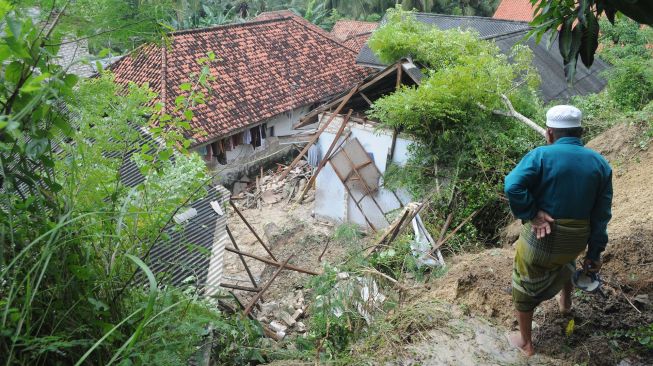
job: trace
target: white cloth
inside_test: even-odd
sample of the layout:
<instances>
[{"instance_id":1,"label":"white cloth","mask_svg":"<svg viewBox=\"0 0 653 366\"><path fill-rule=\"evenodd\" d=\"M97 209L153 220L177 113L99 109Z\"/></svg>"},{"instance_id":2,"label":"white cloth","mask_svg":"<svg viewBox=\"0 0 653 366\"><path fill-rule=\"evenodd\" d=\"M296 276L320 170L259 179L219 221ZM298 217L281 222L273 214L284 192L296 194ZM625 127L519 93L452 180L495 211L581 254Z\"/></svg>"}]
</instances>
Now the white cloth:
<instances>
[{"instance_id":1,"label":"white cloth","mask_svg":"<svg viewBox=\"0 0 653 366\"><path fill-rule=\"evenodd\" d=\"M314 144L312 145L311 145L308 151L308 161L309 165L313 167L317 167L321 159L321 153L319 145L315 144Z\"/></svg>"},{"instance_id":2,"label":"white cloth","mask_svg":"<svg viewBox=\"0 0 653 366\"><path fill-rule=\"evenodd\" d=\"M252 140L252 136L250 130L248 129L244 131L244 139L243 143L246 144L251 144Z\"/></svg>"},{"instance_id":3,"label":"white cloth","mask_svg":"<svg viewBox=\"0 0 653 366\"><path fill-rule=\"evenodd\" d=\"M579 109L573 106L569 105L558 105L549 109L546 114L546 120L547 118L546 126L553 128L572 128L581 127L582 113Z\"/></svg>"}]
</instances>

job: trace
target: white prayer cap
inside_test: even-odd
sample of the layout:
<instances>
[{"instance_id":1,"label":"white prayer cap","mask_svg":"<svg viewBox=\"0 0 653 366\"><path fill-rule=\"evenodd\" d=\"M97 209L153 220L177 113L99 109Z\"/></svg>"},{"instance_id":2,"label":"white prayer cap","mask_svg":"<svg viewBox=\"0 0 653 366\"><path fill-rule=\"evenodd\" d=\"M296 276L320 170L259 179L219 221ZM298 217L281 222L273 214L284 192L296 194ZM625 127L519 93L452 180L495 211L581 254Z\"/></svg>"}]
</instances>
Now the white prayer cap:
<instances>
[{"instance_id":1,"label":"white prayer cap","mask_svg":"<svg viewBox=\"0 0 653 366\"><path fill-rule=\"evenodd\" d=\"M573 106L569 105L558 105L549 109L546 114L546 120L547 118L546 126L553 128L572 128L581 127L582 112L577 108Z\"/></svg>"}]
</instances>

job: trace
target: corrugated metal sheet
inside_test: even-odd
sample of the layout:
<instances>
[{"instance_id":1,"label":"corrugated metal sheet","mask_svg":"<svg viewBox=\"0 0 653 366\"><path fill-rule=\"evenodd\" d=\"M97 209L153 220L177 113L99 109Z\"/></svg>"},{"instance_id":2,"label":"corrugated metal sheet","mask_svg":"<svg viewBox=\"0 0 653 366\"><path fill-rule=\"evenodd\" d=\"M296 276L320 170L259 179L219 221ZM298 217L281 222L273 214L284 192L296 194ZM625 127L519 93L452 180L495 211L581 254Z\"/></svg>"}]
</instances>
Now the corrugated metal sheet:
<instances>
[{"instance_id":1,"label":"corrugated metal sheet","mask_svg":"<svg viewBox=\"0 0 653 366\"><path fill-rule=\"evenodd\" d=\"M196 210L198 214L180 224L174 224L165 229L166 238L157 243L150 253L148 263L151 269L158 275L166 275L167 281L177 286L188 284L201 288L217 288L221 282L224 251L226 240L226 214L220 215L211 207L211 202L216 201L223 205L229 198L230 194L223 186L208 187L208 196L187 206Z\"/></svg>"},{"instance_id":2,"label":"corrugated metal sheet","mask_svg":"<svg viewBox=\"0 0 653 366\"><path fill-rule=\"evenodd\" d=\"M555 100L563 101L574 95L582 95L599 92L605 87L606 82L601 76L601 72L607 69L608 65L597 58L590 71L579 61L573 87L567 84L556 40L548 49L544 41L537 45L532 39L525 43L530 47L534 55L533 63L541 75L540 93L544 102ZM495 41L503 53L509 53L511 48L522 40L530 28L526 22L509 21L482 17L472 17L417 13L415 17L418 21L432 25L444 30L457 28L477 30L481 38ZM361 49L356 63L381 69L387 66L379 61L370 48L366 45Z\"/></svg>"}]
</instances>

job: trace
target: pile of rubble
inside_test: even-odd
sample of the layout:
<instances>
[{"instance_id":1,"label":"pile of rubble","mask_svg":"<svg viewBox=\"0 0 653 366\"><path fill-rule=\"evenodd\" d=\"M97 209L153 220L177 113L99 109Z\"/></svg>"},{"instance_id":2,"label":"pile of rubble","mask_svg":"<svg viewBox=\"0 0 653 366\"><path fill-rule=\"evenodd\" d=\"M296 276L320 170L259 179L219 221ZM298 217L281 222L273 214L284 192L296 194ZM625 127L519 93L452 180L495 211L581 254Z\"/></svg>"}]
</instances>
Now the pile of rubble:
<instances>
[{"instance_id":1,"label":"pile of rubble","mask_svg":"<svg viewBox=\"0 0 653 366\"><path fill-rule=\"evenodd\" d=\"M269 325L269 328L274 331L279 339L283 338L288 334L292 333L305 334L307 329L305 324L301 320L305 314L308 306L305 302L303 290L297 290L278 301L269 301L265 303L261 303L260 309L256 315L256 317L261 323Z\"/></svg>"},{"instance_id":2,"label":"pile of rubble","mask_svg":"<svg viewBox=\"0 0 653 366\"><path fill-rule=\"evenodd\" d=\"M313 169L306 160L300 160L289 172L286 177L282 179L283 171L288 167L281 164L277 164L277 170L269 170L265 173L261 168L261 174L253 179L246 176L241 177L234 185L232 199L240 201L240 206L247 208L260 208L262 204L266 204L270 205L283 201L287 203L294 199L299 201L302 194L313 173ZM308 196L304 201L308 202L314 198Z\"/></svg>"}]
</instances>

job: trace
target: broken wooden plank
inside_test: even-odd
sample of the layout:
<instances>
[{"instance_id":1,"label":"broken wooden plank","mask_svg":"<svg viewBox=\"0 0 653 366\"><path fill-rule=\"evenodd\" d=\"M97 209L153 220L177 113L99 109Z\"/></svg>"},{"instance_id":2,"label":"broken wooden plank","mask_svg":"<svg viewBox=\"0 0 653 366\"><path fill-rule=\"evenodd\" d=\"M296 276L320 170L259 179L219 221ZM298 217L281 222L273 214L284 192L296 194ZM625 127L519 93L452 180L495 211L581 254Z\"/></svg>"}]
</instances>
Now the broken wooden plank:
<instances>
[{"instance_id":1,"label":"broken wooden plank","mask_svg":"<svg viewBox=\"0 0 653 366\"><path fill-rule=\"evenodd\" d=\"M324 124L307 144L300 152L299 154L291 163L282 174L278 180L284 180L288 174L307 152L312 145L318 140L320 136L323 132L330 124L341 111L352 96L356 93L358 89L360 84L357 84L345 97L335 111Z\"/></svg>"},{"instance_id":2,"label":"broken wooden plank","mask_svg":"<svg viewBox=\"0 0 653 366\"><path fill-rule=\"evenodd\" d=\"M254 235L258 241L263 247L273 260L277 261L277 260L268 247L259 236L254 229L249 223L232 201L229 201L231 206L232 206L239 217L240 217L247 227Z\"/></svg>"},{"instance_id":3,"label":"broken wooden plank","mask_svg":"<svg viewBox=\"0 0 653 366\"><path fill-rule=\"evenodd\" d=\"M312 185L330 157L331 154L337 144L339 139L343 133L354 110L350 109L348 113L344 118L342 123L327 151L322 159L319 163L314 174L310 178L304 189L297 200L301 201Z\"/></svg>"},{"instance_id":4,"label":"broken wooden plank","mask_svg":"<svg viewBox=\"0 0 653 366\"><path fill-rule=\"evenodd\" d=\"M225 250L236 254L240 253L244 256L252 258L260 261L277 267L281 266L281 263L250 253L245 252L228 247L225 247ZM312 275L319 275L321 274L310 270L290 265L286 265L285 269L295 271L301 273Z\"/></svg>"},{"instance_id":5,"label":"broken wooden plank","mask_svg":"<svg viewBox=\"0 0 653 366\"><path fill-rule=\"evenodd\" d=\"M244 257L242 254L238 254L239 257L245 269L252 284L255 288L258 288L258 285L249 267L246 262ZM226 229L226 231L233 245L236 250L240 250L234 237L227 224Z\"/></svg>"},{"instance_id":6,"label":"broken wooden plank","mask_svg":"<svg viewBox=\"0 0 653 366\"><path fill-rule=\"evenodd\" d=\"M250 292L260 292L260 289L256 288L249 287L236 285L235 284L221 283L220 286L225 288Z\"/></svg>"},{"instance_id":7,"label":"broken wooden plank","mask_svg":"<svg viewBox=\"0 0 653 366\"><path fill-rule=\"evenodd\" d=\"M258 301L260 297L271 285L276 278L287 265L289 261L294 255L290 255L281 265L274 273L270 279L260 291L251 299L245 308L243 313L248 316L252 309Z\"/></svg>"}]
</instances>

